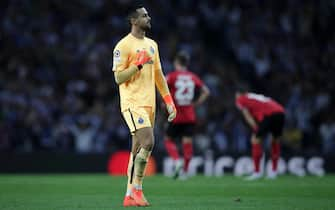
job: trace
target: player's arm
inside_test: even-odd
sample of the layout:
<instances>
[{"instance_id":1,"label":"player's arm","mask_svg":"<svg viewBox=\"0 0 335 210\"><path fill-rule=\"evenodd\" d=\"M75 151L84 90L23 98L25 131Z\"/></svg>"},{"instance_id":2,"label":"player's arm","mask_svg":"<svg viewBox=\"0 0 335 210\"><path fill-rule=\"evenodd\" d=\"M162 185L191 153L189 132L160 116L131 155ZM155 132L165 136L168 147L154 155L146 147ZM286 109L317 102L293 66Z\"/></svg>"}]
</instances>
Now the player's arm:
<instances>
[{"instance_id":1,"label":"player's arm","mask_svg":"<svg viewBox=\"0 0 335 210\"><path fill-rule=\"evenodd\" d=\"M154 62L155 68L155 84L158 90L166 105L168 113L169 113L168 121L170 122L175 118L177 113L176 108L174 104L173 100L168 87L167 82L164 76L161 66L158 49L157 47L157 52L155 58L155 64Z\"/></svg>"},{"instance_id":2,"label":"player's arm","mask_svg":"<svg viewBox=\"0 0 335 210\"><path fill-rule=\"evenodd\" d=\"M173 101L172 97L170 93L166 82L164 76L162 72L162 70L157 70L155 74L155 82L156 86L166 105L168 113L169 113L168 120L170 123L176 117L177 111Z\"/></svg>"},{"instance_id":3,"label":"player's arm","mask_svg":"<svg viewBox=\"0 0 335 210\"><path fill-rule=\"evenodd\" d=\"M139 68L137 66L133 65L131 65L131 66L127 68L122 71L120 71L114 72L114 75L116 83L119 85L127 81L138 71L139 71Z\"/></svg>"},{"instance_id":4,"label":"player's arm","mask_svg":"<svg viewBox=\"0 0 335 210\"><path fill-rule=\"evenodd\" d=\"M255 120L252 116L248 110L249 109L241 109L241 111L244 117L248 124L253 130L254 131L256 131L258 127L258 126Z\"/></svg>"},{"instance_id":5,"label":"player's arm","mask_svg":"<svg viewBox=\"0 0 335 210\"><path fill-rule=\"evenodd\" d=\"M163 70L159 68L155 68L155 84L159 92L162 97L163 98L170 94L170 93L167 82L165 79L164 75L162 71Z\"/></svg>"},{"instance_id":6,"label":"player's arm","mask_svg":"<svg viewBox=\"0 0 335 210\"><path fill-rule=\"evenodd\" d=\"M200 96L198 98L194 103L195 106L201 105L209 96L210 94L209 88L205 85L203 85L200 90L201 92L200 91Z\"/></svg>"},{"instance_id":7,"label":"player's arm","mask_svg":"<svg viewBox=\"0 0 335 210\"><path fill-rule=\"evenodd\" d=\"M245 119L248 125L252 128L254 132L257 131L258 127L257 123L249 111L246 107L246 103L245 98L244 96L238 96L235 101L236 105L241 112L242 112L243 116Z\"/></svg>"}]
</instances>

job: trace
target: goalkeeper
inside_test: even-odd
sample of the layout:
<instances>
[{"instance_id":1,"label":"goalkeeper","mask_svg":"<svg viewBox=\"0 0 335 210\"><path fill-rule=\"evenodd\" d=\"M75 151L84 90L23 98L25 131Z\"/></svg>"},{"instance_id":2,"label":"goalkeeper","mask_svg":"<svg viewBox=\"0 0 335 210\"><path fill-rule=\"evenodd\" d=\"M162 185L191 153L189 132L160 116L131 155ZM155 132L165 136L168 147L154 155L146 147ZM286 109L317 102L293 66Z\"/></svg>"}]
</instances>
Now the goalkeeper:
<instances>
[{"instance_id":1,"label":"goalkeeper","mask_svg":"<svg viewBox=\"0 0 335 210\"><path fill-rule=\"evenodd\" d=\"M168 121L172 121L176 116L177 112L162 71L157 43L153 40L146 37L145 32L151 28L150 18L147 11L144 7L135 7L129 15L129 19L131 26L131 32L116 44L113 54L113 70L116 82L119 86L120 104L122 114L128 126L132 136L132 147L128 167L128 177L127 190L123 204L125 206L149 206L149 202L145 199L142 188L142 184L144 176L145 168L154 145L154 137L153 132L155 116L156 102L156 86L167 106L167 110L169 114Z\"/></svg>"}]
</instances>

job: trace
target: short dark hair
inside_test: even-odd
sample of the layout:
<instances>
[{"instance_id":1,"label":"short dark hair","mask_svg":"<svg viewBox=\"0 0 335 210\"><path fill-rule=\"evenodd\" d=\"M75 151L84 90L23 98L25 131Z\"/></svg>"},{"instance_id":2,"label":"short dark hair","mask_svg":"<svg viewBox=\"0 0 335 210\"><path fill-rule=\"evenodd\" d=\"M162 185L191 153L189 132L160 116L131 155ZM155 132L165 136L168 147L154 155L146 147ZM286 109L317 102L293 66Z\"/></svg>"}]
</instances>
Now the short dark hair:
<instances>
[{"instance_id":1,"label":"short dark hair","mask_svg":"<svg viewBox=\"0 0 335 210\"><path fill-rule=\"evenodd\" d=\"M136 4L138 5L132 6L129 8L129 12L127 18L127 19L129 23L130 25L131 23L131 19L134 19L138 18L139 14L137 10L144 7L142 4Z\"/></svg>"},{"instance_id":2,"label":"short dark hair","mask_svg":"<svg viewBox=\"0 0 335 210\"><path fill-rule=\"evenodd\" d=\"M175 62L176 61L181 64L181 65L186 66L189 64L190 60L190 55L185 51L180 51L176 54L175 58Z\"/></svg>"}]
</instances>

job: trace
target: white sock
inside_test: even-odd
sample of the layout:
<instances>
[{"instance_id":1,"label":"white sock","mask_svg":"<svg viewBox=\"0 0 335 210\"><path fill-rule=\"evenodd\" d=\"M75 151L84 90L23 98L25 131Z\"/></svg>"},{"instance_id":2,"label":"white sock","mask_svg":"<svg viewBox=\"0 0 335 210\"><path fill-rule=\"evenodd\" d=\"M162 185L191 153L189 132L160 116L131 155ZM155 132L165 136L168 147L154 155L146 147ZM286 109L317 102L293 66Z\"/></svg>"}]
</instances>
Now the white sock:
<instances>
[{"instance_id":1,"label":"white sock","mask_svg":"<svg viewBox=\"0 0 335 210\"><path fill-rule=\"evenodd\" d=\"M126 196L131 196L132 194L131 189L127 189L126 194Z\"/></svg>"},{"instance_id":2,"label":"white sock","mask_svg":"<svg viewBox=\"0 0 335 210\"><path fill-rule=\"evenodd\" d=\"M134 184L134 188L137 190L142 190L142 186L137 184Z\"/></svg>"}]
</instances>

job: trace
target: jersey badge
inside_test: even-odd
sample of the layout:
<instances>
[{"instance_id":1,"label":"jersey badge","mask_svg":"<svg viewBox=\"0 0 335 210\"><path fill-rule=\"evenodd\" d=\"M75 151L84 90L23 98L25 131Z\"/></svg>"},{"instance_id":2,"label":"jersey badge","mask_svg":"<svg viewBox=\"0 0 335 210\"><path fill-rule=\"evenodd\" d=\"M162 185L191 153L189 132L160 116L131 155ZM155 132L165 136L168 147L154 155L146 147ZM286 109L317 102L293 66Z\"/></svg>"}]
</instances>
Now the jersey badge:
<instances>
[{"instance_id":1,"label":"jersey badge","mask_svg":"<svg viewBox=\"0 0 335 210\"><path fill-rule=\"evenodd\" d=\"M155 52L154 48L151 46L150 45L150 50L151 54L154 54Z\"/></svg>"},{"instance_id":2,"label":"jersey badge","mask_svg":"<svg viewBox=\"0 0 335 210\"><path fill-rule=\"evenodd\" d=\"M138 119L138 123L141 124L145 123L144 122L144 119L140 117Z\"/></svg>"},{"instance_id":3,"label":"jersey badge","mask_svg":"<svg viewBox=\"0 0 335 210\"><path fill-rule=\"evenodd\" d=\"M121 54L120 50L115 50L113 54L113 68L111 69L115 70L116 66L121 62L121 56L120 58Z\"/></svg>"},{"instance_id":4,"label":"jersey badge","mask_svg":"<svg viewBox=\"0 0 335 210\"><path fill-rule=\"evenodd\" d=\"M120 51L119 50L115 50L114 53L114 57L116 58L120 57Z\"/></svg>"}]
</instances>

